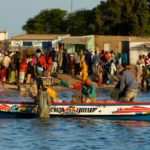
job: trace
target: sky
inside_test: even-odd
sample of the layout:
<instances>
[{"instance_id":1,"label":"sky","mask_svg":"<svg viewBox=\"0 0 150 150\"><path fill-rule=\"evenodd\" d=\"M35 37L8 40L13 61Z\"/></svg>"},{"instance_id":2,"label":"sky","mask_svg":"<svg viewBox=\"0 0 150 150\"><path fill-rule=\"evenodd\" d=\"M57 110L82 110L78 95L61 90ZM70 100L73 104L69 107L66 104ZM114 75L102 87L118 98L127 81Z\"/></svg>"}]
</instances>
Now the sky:
<instances>
[{"instance_id":1,"label":"sky","mask_svg":"<svg viewBox=\"0 0 150 150\"><path fill-rule=\"evenodd\" d=\"M71 1L72 1L72 11L75 11L81 9L91 9L98 5L98 3L99 5L101 0L4 0L0 0L0 31L8 31L9 37L11 37L19 34L23 34L26 33L22 30L22 26L25 25L27 20L34 17L38 14L39 14L41 10L55 8L59 8L71 12Z\"/></svg>"}]
</instances>

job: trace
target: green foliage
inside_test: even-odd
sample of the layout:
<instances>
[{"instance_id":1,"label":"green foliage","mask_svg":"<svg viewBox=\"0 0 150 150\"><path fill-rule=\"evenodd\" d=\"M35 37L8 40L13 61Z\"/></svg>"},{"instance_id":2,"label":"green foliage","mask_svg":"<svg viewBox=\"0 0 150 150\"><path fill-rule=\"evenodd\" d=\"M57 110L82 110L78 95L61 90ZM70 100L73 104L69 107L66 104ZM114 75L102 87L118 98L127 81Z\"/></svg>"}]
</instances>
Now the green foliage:
<instances>
[{"instance_id":1,"label":"green foliage","mask_svg":"<svg viewBox=\"0 0 150 150\"><path fill-rule=\"evenodd\" d=\"M92 21L92 16L93 12L88 10L81 10L74 13L70 14L69 13L67 20L67 24L68 28L67 29L67 33L71 33L73 35L83 35L92 34L93 32L94 29L95 31L95 26L92 24L91 19Z\"/></svg>"},{"instance_id":2,"label":"green foliage","mask_svg":"<svg viewBox=\"0 0 150 150\"><path fill-rule=\"evenodd\" d=\"M148 5L147 0L107 0L107 1L102 3L99 5L99 9L102 10L103 25L104 31L105 34L120 35L143 35L150 34L150 33L148 30L149 21L150 17L150 14Z\"/></svg>"},{"instance_id":3,"label":"green foliage","mask_svg":"<svg viewBox=\"0 0 150 150\"><path fill-rule=\"evenodd\" d=\"M23 31L24 30L28 33L69 33L73 35L82 35L95 34L118 35L150 35L150 6L147 0L108 0L106 1L102 1L98 6L91 10L81 10L71 13L67 13L66 11L58 9L45 10L41 11L38 15L33 18L30 18L23 27Z\"/></svg>"},{"instance_id":4,"label":"green foliage","mask_svg":"<svg viewBox=\"0 0 150 150\"><path fill-rule=\"evenodd\" d=\"M33 18L29 19L26 24L26 25L23 26L23 30L24 30L28 33L35 33L35 34L39 33L43 34L54 33L63 33L65 29L65 23L64 18L67 13L66 11L58 9L53 9L49 10L45 10L41 11L38 15Z\"/></svg>"}]
</instances>

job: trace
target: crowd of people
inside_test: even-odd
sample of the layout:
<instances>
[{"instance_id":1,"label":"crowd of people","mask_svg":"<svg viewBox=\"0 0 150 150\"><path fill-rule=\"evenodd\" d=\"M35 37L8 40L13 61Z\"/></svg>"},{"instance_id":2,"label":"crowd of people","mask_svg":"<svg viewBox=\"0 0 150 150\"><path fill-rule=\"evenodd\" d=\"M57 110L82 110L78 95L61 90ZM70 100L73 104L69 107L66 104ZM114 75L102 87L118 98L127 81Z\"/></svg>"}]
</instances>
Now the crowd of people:
<instances>
[{"instance_id":1,"label":"crowd of people","mask_svg":"<svg viewBox=\"0 0 150 150\"><path fill-rule=\"evenodd\" d=\"M41 77L43 76L47 77L52 76L57 76L58 73L63 73L72 75L74 77L80 77L82 81L86 81L87 78L91 76L92 80L97 82L99 86L106 84L114 84L114 78L115 74L119 72L119 68L127 66L129 61L127 53L115 53L112 49L109 53L109 51L104 51L104 50L92 52L88 50L82 51L77 50L73 53L68 53L66 49L61 49L57 52L54 48L49 51L45 52L39 49L38 49L30 55L25 51L9 52L0 52L0 77L2 85L4 85L6 81L11 84L15 84L19 85L24 84L29 84L35 81L37 84L37 88L40 89L40 88L44 89L43 83ZM137 62L136 69L137 75L136 73L137 80L141 79L141 84L143 86L146 76L150 70L146 68L146 73L143 75L143 68L150 67L150 53L146 56L139 56L139 60ZM123 80L120 76L121 84ZM121 90L122 85L120 85ZM133 75L129 75L130 77Z\"/></svg>"},{"instance_id":2,"label":"crowd of people","mask_svg":"<svg viewBox=\"0 0 150 150\"><path fill-rule=\"evenodd\" d=\"M10 52L8 52L0 53L0 76L2 83L8 82L11 84L25 84L23 83L29 84L29 83L37 78L39 78L44 75L45 76L51 76L52 74L56 74L61 72L66 73L67 73L76 77L81 76L83 81L89 76L94 75L97 80L99 85L103 84L104 83L113 83L113 77L116 71L117 71L116 66L120 64L121 64L121 56L118 52L117 57L113 51L109 52L105 52L103 49L101 52L95 51L94 55L91 51L86 50L85 52L76 50L74 54L72 54L68 53L66 49L64 49L57 51L53 49L47 52L42 51L38 48L35 53L32 53L32 55L29 55L25 52L20 52L18 51L14 53Z\"/></svg>"}]
</instances>

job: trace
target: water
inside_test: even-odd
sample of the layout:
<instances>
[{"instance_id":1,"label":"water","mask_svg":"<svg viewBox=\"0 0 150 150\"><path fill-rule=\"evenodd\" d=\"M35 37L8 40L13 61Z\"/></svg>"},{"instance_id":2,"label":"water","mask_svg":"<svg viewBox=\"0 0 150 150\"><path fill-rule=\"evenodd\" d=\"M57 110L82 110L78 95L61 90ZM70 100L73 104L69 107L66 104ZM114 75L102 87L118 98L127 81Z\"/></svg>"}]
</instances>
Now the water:
<instances>
[{"instance_id":1,"label":"water","mask_svg":"<svg viewBox=\"0 0 150 150\"><path fill-rule=\"evenodd\" d=\"M108 95L110 94L111 90L112 89L97 89L97 96L96 98L98 101L103 100L110 100L110 97ZM65 90L67 91L62 91L58 93L58 96L65 101L70 101L71 99L72 94L78 94L81 92L78 90L69 90L71 91ZM143 92L140 92L139 90L138 95L136 99L136 101L143 101L150 102L150 92L145 92L147 91Z\"/></svg>"},{"instance_id":2,"label":"water","mask_svg":"<svg viewBox=\"0 0 150 150\"><path fill-rule=\"evenodd\" d=\"M39 119L33 119L29 120L21 119L5 119L1 120L0 127L0 149L7 150L11 149L12 150L34 150L32 149L41 150L58 150L56 149L65 150L95 150L99 149L112 150L124 150L128 149L137 150L149 150L150 138L150 133L149 135L150 127L150 123L142 122L121 122L123 121L118 122L105 120L83 119L64 119L56 118L54 119L45 119L47 120Z\"/></svg>"},{"instance_id":3,"label":"water","mask_svg":"<svg viewBox=\"0 0 150 150\"><path fill-rule=\"evenodd\" d=\"M134 150L149 150L150 140L150 122L132 121L113 121L97 119L88 119L84 118L80 119L75 118L65 119L61 118L41 119L0 119L0 150L34 150L85 150L128 150L126 149ZM59 97L64 99L69 100L72 94L79 91L62 91L59 93ZM140 101L144 99L144 101L150 101L150 93L139 93L137 100ZM107 95L109 92L109 90L105 90L103 91L99 91L99 99L108 99ZM17 96L16 92L11 96Z\"/></svg>"}]
</instances>

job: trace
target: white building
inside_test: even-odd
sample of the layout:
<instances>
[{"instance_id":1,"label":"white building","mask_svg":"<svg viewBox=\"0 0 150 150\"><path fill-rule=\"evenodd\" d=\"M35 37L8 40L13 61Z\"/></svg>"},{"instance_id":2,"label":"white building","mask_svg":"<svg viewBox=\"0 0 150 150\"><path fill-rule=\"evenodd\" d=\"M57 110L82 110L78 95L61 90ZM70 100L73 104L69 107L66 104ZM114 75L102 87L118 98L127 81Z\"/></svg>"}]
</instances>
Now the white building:
<instances>
[{"instance_id":1,"label":"white building","mask_svg":"<svg viewBox=\"0 0 150 150\"><path fill-rule=\"evenodd\" d=\"M4 31L5 32L0 31L0 41L3 41L8 40L8 32Z\"/></svg>"},{"instance_id":2,"label":"white building","mask_svg":"<svg viewBox=\"0 0 150 150\"><path fill-rule=\"evenodd\" d=\"M12 49L16 49L28 47L29 48L38 48L42 49L47 50L51 49L53 47L57 49L58 46L59 48L59 41L66 37L71 36L67 34L20 34L22 35L18 35L11 38L11 45Z\"/></svg>"}]
</instances>

